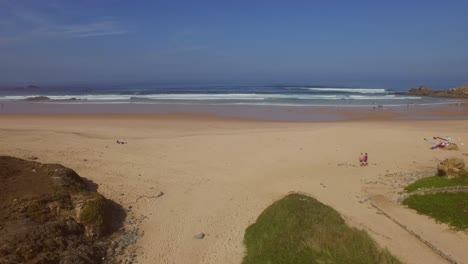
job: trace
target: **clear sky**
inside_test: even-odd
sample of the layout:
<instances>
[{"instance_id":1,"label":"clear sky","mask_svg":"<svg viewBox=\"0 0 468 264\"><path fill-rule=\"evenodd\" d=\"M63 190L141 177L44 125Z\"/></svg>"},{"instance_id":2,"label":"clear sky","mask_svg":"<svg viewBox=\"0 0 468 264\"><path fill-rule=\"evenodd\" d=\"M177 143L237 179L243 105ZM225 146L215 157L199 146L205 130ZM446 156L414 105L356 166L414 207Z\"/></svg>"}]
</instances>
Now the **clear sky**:
<instances>
[{"instance_id":1,"label":"clear sky","mask_svg":"<svg viewBox=\"0 0 468 264\"><path fill-rule=\"evenodd\" d=\"M48 1L0 0L0 82L57 82L80 81L92 82L111 81L153 81L215 83L229 84L272 83L350 84L381 86L399 86L423 84L447 85L468 83L468 0L433 1L429 0L354 1L222 1L176 1L64 0Z\"/></svg>"}]
</instances>

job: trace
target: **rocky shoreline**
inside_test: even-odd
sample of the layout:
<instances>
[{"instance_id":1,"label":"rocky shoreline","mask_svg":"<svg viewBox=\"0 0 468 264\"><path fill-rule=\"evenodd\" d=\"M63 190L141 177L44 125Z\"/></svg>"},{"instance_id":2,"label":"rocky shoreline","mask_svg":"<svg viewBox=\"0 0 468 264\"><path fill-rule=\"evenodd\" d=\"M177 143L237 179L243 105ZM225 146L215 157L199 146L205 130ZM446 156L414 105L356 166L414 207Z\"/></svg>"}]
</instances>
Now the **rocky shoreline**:
<instances>
[{"instance_id":1,"label":"rocky shoreline","mask_svg":"<svg viewBox=\"0 0 468 264\"><path fill-rule=\"evenodd\" d=\"M462 98L468 98L468 85L464 85L459 87L447 90L442 91L438 90L433 90L429 87L425 86L422 86L415 88L410 89L408 92L409 95L423 96L438 97Z\"/></svg>"},{"instance_id":2,"label":"rocky shoreline","mask_svg":"<svg viewBox=\"0 0 468 264\"><path fill-rule=\"evenodd\" d=\"M97 185L81 177L73 170L57 164L46 164L5 156L0 156L0 204L0 263L74 263L78 264L111 263L119 263L115 256L120 255L125 248L136 241L138 234L134 232L125 232L123 228L127 213L120 205L104 197L97 192ZM133 261L123 261L128 264Z\"/></svg>"},{"instance_id":3,"label":"rocky shoreline","mask_svg":"<svg viewBox=\"0 0 468 264\"><path fill-rule=\"evenodd\" d=\"M23 99L23 101L32 102L52 101L72 101L83 100L74 97L67 99L58 99L54 100L46 96L36 96L34 97L30 97Z\"/></svg>"}]
</instances>

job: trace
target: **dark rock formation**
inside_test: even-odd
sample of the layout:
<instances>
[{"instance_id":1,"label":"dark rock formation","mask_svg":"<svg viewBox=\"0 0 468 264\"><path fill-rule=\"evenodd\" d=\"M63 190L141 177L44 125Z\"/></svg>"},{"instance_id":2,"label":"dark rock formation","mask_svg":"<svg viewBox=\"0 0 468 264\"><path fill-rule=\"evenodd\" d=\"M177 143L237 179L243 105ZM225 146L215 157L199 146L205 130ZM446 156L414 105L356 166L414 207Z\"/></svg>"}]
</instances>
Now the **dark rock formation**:
<instances>
[{"instance_id":1,"label":"dark rock formation","mask_svg":"<svg viewBox=\"0 0 468 264\"><path fill-rule=\"evenodd\" d=\"M413 95L424 96L443 97L464 98L468 98L468 85L465 85L445 91L435 91L427 87L423 86L421 86L417 88L413 88L408 91L408 94Z\"/></svg>"},{"instance_id":2,"label":"dark rock formation","mask_svg":"<svg viewBox=\"0 0 468 264\"><path fill-rule=\"evenodd\" d=\"M0 221L0 263L4 264L17 263L78 263L82 264L103 263L113 256L107 256L109 242L108 235L121 227L125 214L122 208L97 193L90 182L82 178L72 170L57 164L43 164L11 157L0 156Z\"/></svg>"},{"instance_id":3,"label":"dark rock formation","mask_svg":"<svg viewBox=\"0 0 468 264\"><path fill-rule=\"evenodd\" d=\"M25 101L34 102L40 101L44 101L53 100L48 97L44 96L38 96L34 97L30 97L23 100ZM72 97L73 98L65 99L57 99L52 101L72 101L83 100L78 98Z\"/></svg>"},{"instance_id":4,"label":"dark rock formation","mask_svg":"<svg viewBox=\"0 0 468 264\"><path fill-rule=\"evenodd\" d=\"M45 101L50 100L50 98L45 96L38 96L34 97L30 97L23 100L33 102L36 101Z\"/></svg>"}]
</instances>

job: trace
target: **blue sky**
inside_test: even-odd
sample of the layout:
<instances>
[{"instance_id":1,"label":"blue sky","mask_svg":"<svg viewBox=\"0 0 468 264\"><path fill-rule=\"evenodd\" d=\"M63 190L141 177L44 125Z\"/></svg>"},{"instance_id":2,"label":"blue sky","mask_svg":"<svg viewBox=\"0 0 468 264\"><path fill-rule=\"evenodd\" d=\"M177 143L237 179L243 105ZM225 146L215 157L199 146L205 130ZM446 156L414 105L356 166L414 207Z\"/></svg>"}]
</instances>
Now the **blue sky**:
<instances>
[{"instance_id":1,"label":"blue sky","mask_svg":"<svg viewBox=\"0 0 468 264\"><path fill-rule=\"evenodd\" d=\"M0 0L0 83L46 83L128 81L148 81L241 84L301 83L399 87L427 84L441 87L468 83L468 1L282 1L121 1L117 0L47 1Z\"/></svg>"}]
</instances>

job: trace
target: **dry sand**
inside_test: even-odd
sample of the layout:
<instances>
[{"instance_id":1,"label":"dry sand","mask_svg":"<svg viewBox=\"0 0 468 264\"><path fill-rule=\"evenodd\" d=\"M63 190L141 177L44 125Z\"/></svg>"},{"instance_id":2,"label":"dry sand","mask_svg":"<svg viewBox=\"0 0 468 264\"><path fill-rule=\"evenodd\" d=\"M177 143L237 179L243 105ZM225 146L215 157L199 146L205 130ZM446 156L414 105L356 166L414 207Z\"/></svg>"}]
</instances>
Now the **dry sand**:
<instances>
[{"instance_id":1,"label":"dry sand","mask_svg":"<svg viewBox=\"0 0 468 264\"><path fill-rule=\"evenodd\" d=\"M268 205L290 192L301 192L314 197L338 210L351 225L365 229L382 246L407 263L445 263L444 259L415 237L371 205L372 197L380 194L394 204L405 181L422 171L434 171L437 161L452 155L467 158L461 154L468 152L468 124L467 120L433 121L364 121L319 123L269 122L214 118L203 116L177 115L68 115L40 116L2 115L0 119L0 155L9 155L21 157L36 156L44 163L60 163L77 171L81 175L99 184L99 192L131 209L132 215L142 220L140 230L142 234L137 243L138 263L240 263L244 254L243 237L245 230ZM421 238L436 239L439 233L449 238L437 244L451 257L461 263L468 263L468 251L450 250L461 245L468 247L466 232L457 232L404 208L400 220L416 227L420 220L428 228L421 231ZM429 145L422 139L436 135L450 136L458 140L460 151L429 150ZM369 167L359 167L357 160L360 151L369 153ZM208 235L202 240L192 238L201 231ZM129 144L116 144L117 139ZM156 199L161 190L165 194Z\"/></svg>"}]
</instances>

